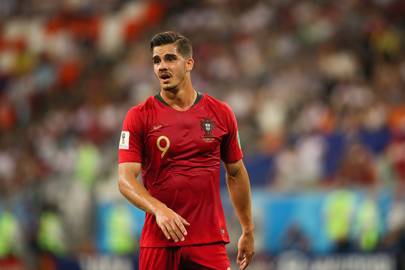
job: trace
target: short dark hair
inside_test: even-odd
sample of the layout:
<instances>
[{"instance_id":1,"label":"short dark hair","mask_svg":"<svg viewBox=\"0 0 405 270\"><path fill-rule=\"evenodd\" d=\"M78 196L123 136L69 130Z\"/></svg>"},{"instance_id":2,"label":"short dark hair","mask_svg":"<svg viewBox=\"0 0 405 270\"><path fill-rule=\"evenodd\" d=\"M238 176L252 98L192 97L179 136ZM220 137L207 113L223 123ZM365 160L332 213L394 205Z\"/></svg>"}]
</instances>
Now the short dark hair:
<instances>
[{"instance_id":1,"label":"short dark hair","mask_svg":"<svg viewBox=\"0 0 405 270\"><path fill-rule=\"evenodd\" d=\"M182 56L187 57L192 57L192 45L190 40L181 34L177 32L171 31L165 31L167 32L162 32L157 34L151 39L150 44L150 48L152 52L154 47L159 46L176 43L175 44L176 46L178 51Z\"/></svg>"}]
</instances>

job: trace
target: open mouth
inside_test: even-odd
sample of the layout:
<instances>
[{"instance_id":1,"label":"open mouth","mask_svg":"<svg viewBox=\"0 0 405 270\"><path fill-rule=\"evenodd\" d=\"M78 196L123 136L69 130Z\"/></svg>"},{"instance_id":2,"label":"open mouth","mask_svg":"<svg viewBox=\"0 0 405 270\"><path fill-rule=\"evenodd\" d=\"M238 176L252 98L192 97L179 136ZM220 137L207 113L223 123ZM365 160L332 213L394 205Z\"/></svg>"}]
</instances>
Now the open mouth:
<instances>
[{"instance_id":1,"label":"open mouth","mask_svg":"<svg viewBox=\"0 0 405 270\"><path fill-rule=\"evenodd\" d=\"M165 81L166 80L170 79L171 76L168 74L162 74L158 77L160 77L160 79Z\"/></svg>"}]
</instances>

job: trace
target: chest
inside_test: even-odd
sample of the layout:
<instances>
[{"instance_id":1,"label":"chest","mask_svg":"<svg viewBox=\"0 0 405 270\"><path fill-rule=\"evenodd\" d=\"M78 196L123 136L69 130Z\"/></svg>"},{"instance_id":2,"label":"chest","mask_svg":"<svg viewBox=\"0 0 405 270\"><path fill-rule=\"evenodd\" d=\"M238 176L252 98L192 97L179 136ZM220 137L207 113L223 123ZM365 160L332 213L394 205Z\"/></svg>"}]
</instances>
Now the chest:
<instances>
[{"instance_id":1,"label":"chest","mask_svg":"<svg viewBox=\"0 0 405 270\"><path fill-rule=\"evenodd\" d=\"M209 155L219 150L222 142L227 133L227 129L223 122L215 114L202 111L200 112L189 113L155 114L149 119L148 124L144 138L148 153L154 155L160 155L161 158L174 158L178 157L185 158L191 158L197 155Z\"/></svg>"}]
</instances>

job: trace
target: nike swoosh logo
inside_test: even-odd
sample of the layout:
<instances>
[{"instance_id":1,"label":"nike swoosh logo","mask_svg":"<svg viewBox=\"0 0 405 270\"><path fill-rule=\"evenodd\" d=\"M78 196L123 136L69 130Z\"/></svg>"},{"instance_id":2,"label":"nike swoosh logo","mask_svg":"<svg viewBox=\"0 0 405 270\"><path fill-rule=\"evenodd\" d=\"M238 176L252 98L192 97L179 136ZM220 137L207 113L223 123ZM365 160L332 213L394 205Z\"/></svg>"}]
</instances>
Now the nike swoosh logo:
<instances>
[{"instance_id":1,"label":"nike swoosh logo","mask_svg":"<svg viewBox=\"0 0 405 270\"><path fill-rule=\"evenodd\" d=\"M159 124L160 125L156 125L152 127L152 130L156 130L161 128L163 126Z\"/></svg>"}]
</instances>

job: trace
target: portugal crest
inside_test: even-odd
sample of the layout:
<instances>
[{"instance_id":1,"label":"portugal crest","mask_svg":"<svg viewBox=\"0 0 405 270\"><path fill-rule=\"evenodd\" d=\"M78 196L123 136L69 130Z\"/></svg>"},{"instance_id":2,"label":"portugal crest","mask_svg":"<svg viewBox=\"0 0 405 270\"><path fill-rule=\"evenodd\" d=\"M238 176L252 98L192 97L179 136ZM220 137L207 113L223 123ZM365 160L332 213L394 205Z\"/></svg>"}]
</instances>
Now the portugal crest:
<instances>
[{"instance_id":1,"label":"portugal crest","mask_svg":"<svg viewBox=\"0 0 405 270\"><path fill-rule=\"evenodd\" d=\"M215 127L215 126L211 119L204 119L200 121L201 128L204 132L204 138L211 138L212 136L212 131Z\"/></svg>"}]
</instances>

